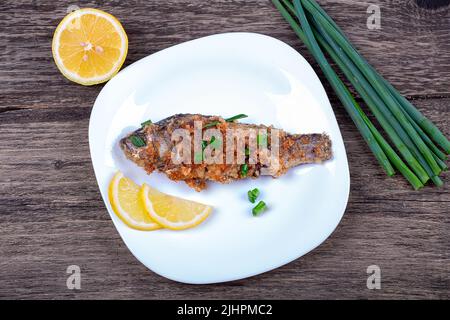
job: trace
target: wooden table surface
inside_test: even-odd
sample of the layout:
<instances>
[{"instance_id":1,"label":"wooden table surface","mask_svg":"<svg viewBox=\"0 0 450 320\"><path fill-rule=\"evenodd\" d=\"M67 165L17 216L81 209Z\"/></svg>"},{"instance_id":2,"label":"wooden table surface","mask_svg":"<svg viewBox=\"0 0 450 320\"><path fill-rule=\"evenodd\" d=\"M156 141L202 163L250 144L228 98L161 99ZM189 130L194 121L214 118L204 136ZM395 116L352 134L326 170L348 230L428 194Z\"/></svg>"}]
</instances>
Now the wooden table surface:
<instances>
[{"instance_id":1,"label":"wooden table surface","mask_svg":"<svg viewBox=\"0 0 450 320\"><path fill-rule=\"evenodd\" d=\"M13 1L0 1L0 59L0 298L138 298L167 299L258 298L292 299L311 298L450 298L450 174L444 174L445 187L428 186L416 193L401 177L389 178L384 174L329 86L325 84L345 141L351 173L351 192L346 213L334 233L319 247L305 256L278 269L255 277L229 283L198 286L175 283L150 272L132 256L116 232L100 196L92 168L88 145L88 123L92 105L102 86L84 87L65 80L56 68L51 55L52 34L72 2L54 0ZM450 19L448 1L420 2L421 7L414 1L320 1L370 62L450 137ZM263 33L285 41L303 54L322 78L317 65L273 6L269 0L226 0L112 1L75 1L79 7L96 7L112 13L122 22L129 36L129 51L125 66L171 45L215 33L242 31ZM367 7L374 2L381 7L381 30L367 30ZM381 269L381 290L369 290L366 286L368 265L378 265ZM68 290L66 267L77 264L81 269L81 290Z\"/></svg>"}]
</instances>

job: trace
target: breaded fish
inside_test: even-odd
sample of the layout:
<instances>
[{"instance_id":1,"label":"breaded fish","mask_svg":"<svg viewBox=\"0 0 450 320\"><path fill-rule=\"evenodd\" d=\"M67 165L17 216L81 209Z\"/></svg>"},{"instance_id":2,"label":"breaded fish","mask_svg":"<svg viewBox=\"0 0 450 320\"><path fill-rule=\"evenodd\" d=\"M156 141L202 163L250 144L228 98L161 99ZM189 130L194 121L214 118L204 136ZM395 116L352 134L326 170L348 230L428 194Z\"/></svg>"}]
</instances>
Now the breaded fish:
<instances>
[{"instance_id":1,"label":"breaded fish","mask_svg":"<svg viewBox=\"0 0 450 320\"><path fill-rule=\"evenodd\" d=\"M287 172L288 169L301 164L318 163L331 159L332 155L331 142L327 134L290 134L271 126L247 124L230 121L218 116L207 116L196 114L177 114L155 123L147 122L139 129L120 140L120 145L127 158L144 168L148 174L156 170L164 173L171 179L175 181L183 181L196 190L201 191L207 187L206 182L211 181L226 183L245 178L256 178L262 175L277 177ZM198 131L202 137L206 130L214 129L212 136L206 140L202 139L200 149L189 142L189 150L180 151L180 141L188 138L195 140L195 133L200 124L202 129ZM243 142L244 150L238 151L239 143L231 137L230 133L239 132L240 136L244 135ZM183 139L176 135L179 128L188 135ZM215 163L204 159L207 152L210 156L215 156ZM181 153L184 157L184 162L174 161L180 158ZM234 160L229 162L228 153ZM200 154L194 150L200 150ZM240 157L241 161L236 160Z\"/></svg>"}]
</instances>

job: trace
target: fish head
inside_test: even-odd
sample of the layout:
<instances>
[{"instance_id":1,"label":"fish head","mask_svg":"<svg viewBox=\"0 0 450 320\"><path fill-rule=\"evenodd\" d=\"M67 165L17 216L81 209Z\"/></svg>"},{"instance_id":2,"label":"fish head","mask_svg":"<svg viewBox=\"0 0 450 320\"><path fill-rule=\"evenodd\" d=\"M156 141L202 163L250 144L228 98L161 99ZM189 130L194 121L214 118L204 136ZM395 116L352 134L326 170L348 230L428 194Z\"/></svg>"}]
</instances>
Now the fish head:
<instances>
[{"instance_id":1,"label":"fish head","mask_svg":"<svg viewBox=\"0 0 450 320\"><path fill-rule=\"evenodd\" d=\"M136 160L140 158L140 152L146 148L148 143L145 132L143 128L141 128L121 139L119 144L121 148L124 152L127 157L132 160Z\"/></svg>"}]
</instances>

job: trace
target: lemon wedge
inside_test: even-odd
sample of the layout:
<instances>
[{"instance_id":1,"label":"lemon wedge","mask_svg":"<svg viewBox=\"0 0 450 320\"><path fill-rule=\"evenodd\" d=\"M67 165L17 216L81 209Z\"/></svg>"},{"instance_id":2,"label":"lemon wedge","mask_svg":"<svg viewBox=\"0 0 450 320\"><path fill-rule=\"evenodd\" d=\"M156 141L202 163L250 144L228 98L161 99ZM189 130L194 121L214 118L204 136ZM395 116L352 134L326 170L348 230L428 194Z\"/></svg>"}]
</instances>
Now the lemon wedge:
<instances>
[{"instance_id":1,"label":"lemon wedge","mask_svg":"<svg viewBox=\"0 0 450 320\"><path fill-rule=\"evenodd\" d=\"M147 212L139 196L140 187L134 183L131 179L125 177L121 172L117 172L111 181L109 187L109 199L114 211L123 222L132 228L145 231L156 230L162 227L152 219Z\"/></svg>"},{"instance_id":2,"label":"lemon wedge","mask_svg":"<svg viewBox=\"0 0 450 320\"><path fill-rule=\"evenodd\" d=\"M128 38L121 24L115 17L101 10L89 8L84 8L72 12L65 17L60 23L56 29L53 37L52 48L53 57L58 68L64 76L70 80L83 85L92 85L104 82L108 80L118 72L125 60L128 49Z\"/></svg>"},{"instance_id":3,"label":"lemon wedge","mask_svg":"<svg viewBox=\"0 0 450 320\"><path fill-rule=\"evenodd\" d=\"M198 225L208 217L212 210L211 206L165 194L145 184L141 187L140 196L145 208L152 219L166 228L173 230L181 230L191 228Z\"/></svg>"}]
</instances>

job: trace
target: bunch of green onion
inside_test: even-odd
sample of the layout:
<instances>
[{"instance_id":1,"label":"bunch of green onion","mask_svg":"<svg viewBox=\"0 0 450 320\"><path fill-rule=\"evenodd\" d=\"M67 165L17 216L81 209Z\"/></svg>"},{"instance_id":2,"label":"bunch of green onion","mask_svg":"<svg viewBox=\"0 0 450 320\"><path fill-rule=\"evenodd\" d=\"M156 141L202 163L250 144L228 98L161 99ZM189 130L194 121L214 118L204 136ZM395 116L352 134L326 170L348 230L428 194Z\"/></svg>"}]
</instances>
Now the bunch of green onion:
<instances>
[{"instance_id":1,"label":"bunch of green onion","mask_svg":"<svg viewBox=\"0 0 450 320\"><path fill-rule=\"evenodd\" d=\"M378 161L389 176L393 176L397 168L416 190L421 188L429 180L440 187L443 183L439 176L443 171L448 169L445 162L450 151L450 142L434 124L419 111L386 80L363 58L341 30L315 0L271 0L278 10L311 52L345 108ZM339 68L358 93L381 126L395 149L389 144L364 112L345 85L332 68L324 55L323 49Z\"/></svg>"}]
</instances>

